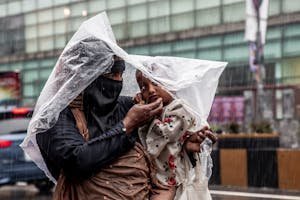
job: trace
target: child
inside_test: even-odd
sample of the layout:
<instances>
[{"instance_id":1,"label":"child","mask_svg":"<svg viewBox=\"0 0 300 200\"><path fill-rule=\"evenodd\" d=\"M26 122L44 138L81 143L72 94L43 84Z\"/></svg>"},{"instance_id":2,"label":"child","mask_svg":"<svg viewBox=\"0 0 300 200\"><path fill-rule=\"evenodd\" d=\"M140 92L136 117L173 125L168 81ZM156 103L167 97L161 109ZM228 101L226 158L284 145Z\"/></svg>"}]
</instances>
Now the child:
<instances>
[{"instance_id":1,"label":"child","mask_svg":"<svg viewBox=\"0 0 300 200\"><path fill-rule=\"evenodd\" d=\"M163 114L152 120L149 124L144 126L139 129L139 133L140 139L143 145L152 158L156 167L156 175L155 177L161 184L172 187L179 186L175 199L195 199L184 196L189 187L190 182L192 185L193 189L197 190L194 185L188 180L190 171L193 171L189 158L182 148L186 138L190 136L195 125L195 119L196 119L192 113L188 111L183 101L179 99L174 99L171 94L155 83L143 76L142 71L136 71L136 78L141 91L142 99L146 104L154 101L159 98L162 98L164 109ZM204 198L199 199L211 199L207 189L206 184L205 189L199 189ZM201 173L196 170L193 173Z\"/></svg>"}]
</instances>

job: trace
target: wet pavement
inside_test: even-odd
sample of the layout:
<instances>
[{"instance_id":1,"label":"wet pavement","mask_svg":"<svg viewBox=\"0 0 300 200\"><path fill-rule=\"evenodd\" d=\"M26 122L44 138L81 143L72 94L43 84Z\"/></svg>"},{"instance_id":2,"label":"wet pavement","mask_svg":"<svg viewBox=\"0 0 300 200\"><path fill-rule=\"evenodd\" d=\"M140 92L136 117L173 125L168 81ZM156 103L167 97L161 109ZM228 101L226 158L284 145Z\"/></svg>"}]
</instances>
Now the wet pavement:
<instances>
[{"instance_id":1,"label":"wet pavement","mask_svg":"<svg viewBox=\"0 0 300 200\"><path fill-rule=\"evenodd\" d=\"M211 192L213 200L300 200L300 191L287 191L277 190L271 189L273 190L262 188L243 188L221 187L211 187ZM38 190L33 185L19 184L20 185L8 186L4 186L0 187L0 199L3 200L51 200L52 196L51 194L40 194Z\"/></svg>"},{"instance_id":2,"label":"wet pavement","mask_svg":"<svg viewBox=\"0 0 300 200\"><path fill-rule=\"evenodd\" d=\"M12 186L1 186L0 189L0 199L3 200L51 200L52 195L50 194L40 194L37 188L33 185L14 185Z\"/></svg>"},{"instance_id":3,"label":"wet pavement","mask_svg":"<svg viewBox=\"0 0 300 200\"><path fill-rule=\"evenodd\" d=\"M245 188L229 186L210 186L210 190L212 197L213 200L300 200L300 191L295 191L285 190L266 188L261 188L245 187Z\"/></svg>"}]
</instances>

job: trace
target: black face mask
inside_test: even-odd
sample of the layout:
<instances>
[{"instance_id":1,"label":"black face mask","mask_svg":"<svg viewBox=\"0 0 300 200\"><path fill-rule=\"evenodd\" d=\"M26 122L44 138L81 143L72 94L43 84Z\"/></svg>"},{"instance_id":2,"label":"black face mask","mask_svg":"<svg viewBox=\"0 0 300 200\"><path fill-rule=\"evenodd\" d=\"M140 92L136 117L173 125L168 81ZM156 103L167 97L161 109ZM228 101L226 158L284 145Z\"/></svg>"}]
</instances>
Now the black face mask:
<instances>
[{"instance_id":1,"label":"black face mask","mask_svg":"<svg viewBox=\"0 0 300 200\"><path fill-rule=\"evenodd\" d=\"M122 89L123 83L122 81L119 81L100 76L84 91L84 104L86 108L84 109L92 110L97 112L97 115L106 115L111 111L112 111L117 103L118 98Z\"/></svg>"},{"instance_id":2,"label":"black face mask","mask_svg":"<svg viewBox=\"0 0 300 200\"><path fill-rule=\"evenodd\" d=\"M95 137L104 132L108 130L121 120L118 114L120 107L119 109L118 99L123 86L123 82L104 77L105 76L99 76L96 80L85 89L83 93L83 97L84 111L86 116L90 137L91 138ZM111 69L111 73L119 73L124 71L125 67L124 61L122 62L115 62Z\"/></svg>"}]
</instances>

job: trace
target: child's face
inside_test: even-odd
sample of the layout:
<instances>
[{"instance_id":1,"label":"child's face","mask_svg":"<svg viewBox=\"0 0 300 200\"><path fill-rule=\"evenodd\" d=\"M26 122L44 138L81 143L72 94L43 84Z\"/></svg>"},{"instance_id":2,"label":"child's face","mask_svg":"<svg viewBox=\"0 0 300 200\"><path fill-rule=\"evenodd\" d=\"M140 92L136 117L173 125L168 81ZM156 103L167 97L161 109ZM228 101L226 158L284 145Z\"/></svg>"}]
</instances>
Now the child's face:
<instances>
[{"instance_id":1,"label":"child's face","mask_svg":"<svg viewBox=\"0 0 300 200\"><path fill-rule=\"evenodd\" d=\"M143 74L139 71L137 71L136 75L136 79L138 83L139 87L141 91L142 97L145 102L148 103L154 102L156 100L161 97L163 100L163 104L164 106L169 104L173 99L169 93L161 88L160 86L143 76Z\"/></svg>"}]
</instances>

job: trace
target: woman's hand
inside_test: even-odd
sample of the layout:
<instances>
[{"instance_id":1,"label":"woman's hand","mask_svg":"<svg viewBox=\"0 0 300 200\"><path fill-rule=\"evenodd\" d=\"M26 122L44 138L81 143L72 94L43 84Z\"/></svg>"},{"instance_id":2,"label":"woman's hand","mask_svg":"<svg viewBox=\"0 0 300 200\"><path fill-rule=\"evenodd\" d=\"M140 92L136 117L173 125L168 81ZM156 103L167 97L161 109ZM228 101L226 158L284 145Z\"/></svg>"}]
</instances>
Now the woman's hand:
<instances>
[{"instance_id":1,"label":"woman's hand","mask_svg":"<svg viewBox=\"0 0 300 200\"><path fill-rule=\"evenodd\" d=\"M204 128L197 132L192 134L189 138L187 138L184 144L184 149L188 152L200 152L200 145L205 139L207 136L214 144L217 140L217 138L208 127L204 127Z\"/></svg>"},{"instance_id":2,"label":"woman's hand","mask_svg":"<svg viewBox=\"0 0 300 200\"><path fill-rule=\"evenodd\" d=\"M134 129L139 127L143 125L149 121L154 116L162 114L163 108L162 98L158 98L157 100L151 103L145 105L139 104L135 104L128 112L123 120L124 127L126 128L126 133L131 133Z\"/></svg>"}]
</instances>

